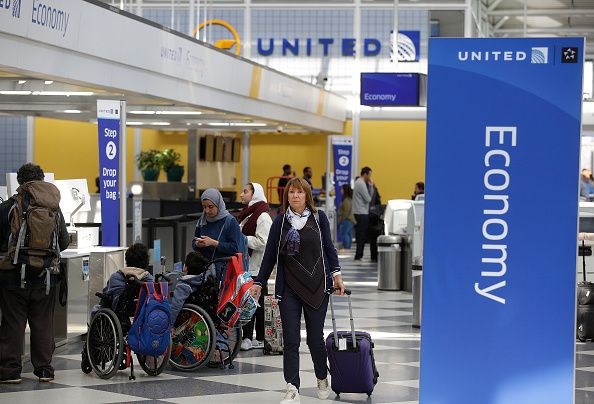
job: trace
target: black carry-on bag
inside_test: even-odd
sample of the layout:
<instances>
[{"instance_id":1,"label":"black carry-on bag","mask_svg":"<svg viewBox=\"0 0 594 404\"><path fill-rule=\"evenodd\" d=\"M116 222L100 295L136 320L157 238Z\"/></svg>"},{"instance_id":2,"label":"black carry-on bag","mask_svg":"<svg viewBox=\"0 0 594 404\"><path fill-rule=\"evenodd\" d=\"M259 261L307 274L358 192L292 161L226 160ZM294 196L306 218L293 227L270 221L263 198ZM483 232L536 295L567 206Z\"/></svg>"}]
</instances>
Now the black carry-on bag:
<instances>
[{"instance_id":1,"label":"black carry-on bag","mask_svg":"<svg viewBox=\"0 0 594 404\"><path fill-rule=\"evenodd\" d=\"M582 342L589 340L594 340L594 283L587 281L586 274L586 264L585 257L593 255L591 246L585 246L585 242L582 240L582 246L580 246L578 255L581 255L583 259L583 281L578 283L577 296L577 325L577 338Z\"/></svg>"}]
</instances>

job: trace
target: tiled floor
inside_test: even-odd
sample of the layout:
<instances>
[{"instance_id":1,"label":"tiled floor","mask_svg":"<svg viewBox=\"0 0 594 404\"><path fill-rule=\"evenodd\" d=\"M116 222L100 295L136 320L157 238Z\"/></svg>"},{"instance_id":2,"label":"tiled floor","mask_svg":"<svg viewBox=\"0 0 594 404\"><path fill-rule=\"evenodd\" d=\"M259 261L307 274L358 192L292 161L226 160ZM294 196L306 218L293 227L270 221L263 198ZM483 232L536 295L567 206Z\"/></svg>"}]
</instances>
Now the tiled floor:
<instances>
[{"instance_id":1,"label":"tiled floor","mask_svg":"<svg viewBox=\"0 0 594 404\"><path fill-rule=\"evenodd\" d=\"M33 375L30 364L25 367L23 376L24 380L20 385L0 385L0 403L16 403L39 402L46 404L117 403L131 402L140 403L206 403L210 404L241 403L275 404L280 401L285 384L282 376L282 356L262 356L261 350L241 353L236 362L235 369L228 370L212 369L203 369L195 373L181 373L169 369L156 378L147 376L138 368L136 381L128 381L128 371L119 372L112 380L102 380L92 374L86 375L80 371L80 344L71 344L57 352L53 363L57 370L55 382L41 385ZM371 331L375 344L375 354L380 380L369 400L365 394L342 394L339 401L350 403L388 403L409 404L418 403L420 331L411 327L412 314L412 295L404 292L381 292L376 289L376 268L369 260L359 264L354 264L351 257L341 257L345 282L353 291L353 306L356 328ZM594 404L594 344L578 344L576 362L576 404ZM319 403L315 391L315 377L312 364L303 339L301 361L302 378L301 403ZM346 300L336 302L339 328L348 329L348 312ZM331 331L330 310L327 318L326 335Z\"/></svg>"}]
</instances>

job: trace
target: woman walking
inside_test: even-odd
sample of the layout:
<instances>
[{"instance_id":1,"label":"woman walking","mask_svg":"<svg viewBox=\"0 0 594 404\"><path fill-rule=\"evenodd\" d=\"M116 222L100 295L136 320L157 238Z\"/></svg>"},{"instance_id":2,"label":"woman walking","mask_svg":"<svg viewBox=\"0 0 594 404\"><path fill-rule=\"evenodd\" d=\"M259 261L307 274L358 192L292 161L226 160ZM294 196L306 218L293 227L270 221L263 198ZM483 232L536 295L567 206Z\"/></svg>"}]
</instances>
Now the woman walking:
<instances>
[{"instance_id":1,"label":"woman walking","mask_svg":"<svg viewBox=\"0 0 594 404\"><path fill-rule=\"evenodd\" d=\"M247 205L242 210L238 218L242 232L247 237L248 251L250 256L249 265L249 270L252 277L257 276L261 265L272 221L269 212L270 208L264 193L263 187L257 183L249 183L245 185L240 196L243 204ZM264 346L264 297L268 292L266 283L262 287L262 292L258 301L259 306L252 320L243 327L243 340L241 346L241 350L245 351L253 349L262 349ZM256 333L256 339L252 340L255 327Z\"/></svg>"},{"instance_id":2,"label":"woman walking","mask_svg":"<svg viewBox=\"0 0 594 404\"><path fill-rule=\"evenodd\" d=\"M275 296L279 301L282 322L284 346L283 365L284 377L287 384L287 391L281 404L299 403L299 349L301 338L301 316L303 311L306 325L307 342L311 355L317 380L317 394L320 399L326 399L329 395L329 387L327 377L327 357L323 332L329 296L336 288L337 294L342 295L345 288L342 279L336 250L331 239L330 224L324 212L315 210L312 191L308 183L303 178L293 178L288 183L282 200L286 214L277 216L272 225L262 264L258 275L254 280L252 293L256 299L260 297L262 286L266 284L275 264L277 268L275 287Z\"/></svg>"}]
</instances>

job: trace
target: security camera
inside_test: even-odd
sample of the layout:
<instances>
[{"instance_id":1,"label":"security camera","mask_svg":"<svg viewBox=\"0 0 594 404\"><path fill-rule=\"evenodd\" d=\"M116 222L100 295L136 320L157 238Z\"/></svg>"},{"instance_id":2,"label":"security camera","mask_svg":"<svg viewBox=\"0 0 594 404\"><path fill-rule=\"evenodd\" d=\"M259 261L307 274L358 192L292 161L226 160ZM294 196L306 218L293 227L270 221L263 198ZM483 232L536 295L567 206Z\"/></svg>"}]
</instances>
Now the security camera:
<instances>
[{"instance_id":1,"label":"security camera","mask_svg":"<svg viewBox=\"0 0 594 404\"><path fill-rule=\"evenodd\" d=\"M282 133L284 130L284 129L282 125L278 125L276 128L276 132L278 133Z\"/></svg>"}]
</instances>

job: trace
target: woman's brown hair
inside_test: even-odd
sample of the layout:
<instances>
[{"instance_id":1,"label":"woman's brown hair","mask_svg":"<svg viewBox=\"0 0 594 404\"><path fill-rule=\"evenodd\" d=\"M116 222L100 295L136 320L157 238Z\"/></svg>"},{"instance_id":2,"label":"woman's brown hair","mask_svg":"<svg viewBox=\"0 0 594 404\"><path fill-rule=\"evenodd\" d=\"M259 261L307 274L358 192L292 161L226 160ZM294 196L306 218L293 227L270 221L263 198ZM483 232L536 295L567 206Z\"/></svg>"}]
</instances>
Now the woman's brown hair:
<instances>
[{"instance_id":1,"label":"woman's brown hair","mask_svg":"<svg viewBox=\"0 0 594 404\"><path fill-rule=\"evenodd\" d=\"M306 195L306 206L313 214L317 211L314 205L312 190L307 181L300 177L296 177L289 180L284 189L283 196L283 208L285 212L290 205L288 200L289 190L292 187L296 189L304 191Z\"/></svg>"}]
</instances>

